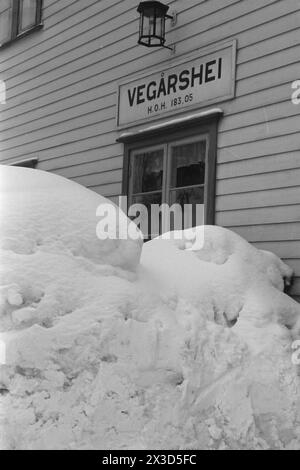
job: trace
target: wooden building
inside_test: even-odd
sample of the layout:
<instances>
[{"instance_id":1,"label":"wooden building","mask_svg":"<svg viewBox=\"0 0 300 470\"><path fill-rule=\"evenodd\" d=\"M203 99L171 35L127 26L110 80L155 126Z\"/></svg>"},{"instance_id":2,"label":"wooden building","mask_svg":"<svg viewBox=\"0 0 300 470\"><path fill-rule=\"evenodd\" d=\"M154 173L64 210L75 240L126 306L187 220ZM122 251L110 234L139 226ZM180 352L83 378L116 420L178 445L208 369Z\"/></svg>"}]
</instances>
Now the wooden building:
<instances>
[{"instance_id":1,"label":"wooden building","mask_svg":"<svg viewBox=\"0 0 300 470\"><path fill-rule=\"evenodd\" d=\"M260 248L275 252L296 270L295 280L291 294L300 301L300 107L296 82L300 77L300 0L164 0L172 17L176 12L176 21L166 20L166 45L175 45L175 50L138 46L139 23L138 0L0 0L0 159L2 163L32 166L65 176L117 202L119 194L126 194L134 201L162 201L173 202L183 197L190 201L205 201L206 222L225 226L235 231Z\"/></svg>"}]
</instances>

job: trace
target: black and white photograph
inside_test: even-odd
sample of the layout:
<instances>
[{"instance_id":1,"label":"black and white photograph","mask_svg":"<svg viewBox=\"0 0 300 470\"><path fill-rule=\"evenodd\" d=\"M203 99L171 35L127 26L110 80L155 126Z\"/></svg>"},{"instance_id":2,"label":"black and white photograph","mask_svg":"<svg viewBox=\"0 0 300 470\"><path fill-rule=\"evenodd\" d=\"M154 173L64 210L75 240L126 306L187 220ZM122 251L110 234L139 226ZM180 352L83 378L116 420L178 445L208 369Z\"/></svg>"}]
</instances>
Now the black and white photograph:
<instances>
[{"instance_id":1,"label":"black and white photograph","mask_svg":"<svg viewBox=\"0 0 300 470\"><path fill-rule=\"evenodd\" d=\"M200 451L300 451L300 0L0 0L0 451L82 451L93 453L98 466L119 465L124 467L200 465Z\"/></svg>"}]
</instances>

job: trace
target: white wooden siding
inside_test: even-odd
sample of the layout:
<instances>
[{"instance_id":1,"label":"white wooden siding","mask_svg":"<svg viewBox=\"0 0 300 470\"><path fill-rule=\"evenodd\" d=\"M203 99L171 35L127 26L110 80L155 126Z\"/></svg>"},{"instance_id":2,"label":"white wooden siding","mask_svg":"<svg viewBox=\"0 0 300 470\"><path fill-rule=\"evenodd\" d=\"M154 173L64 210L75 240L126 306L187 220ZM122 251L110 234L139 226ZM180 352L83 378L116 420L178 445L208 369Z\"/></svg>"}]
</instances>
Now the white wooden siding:
<instances>
[{"instance_id":1,"label":"white wooden siding","mask_svg":"<svg viewBox=\"0 0 300 470\"><path fill-rule=\"evenodd\" d=\"M296 277L292 292L299 301L300 296L300 156L299 107L291 103L291 83L299 77L300 38L299 34L300 0L165 0L178 14L178 23L172 30L168 25L168 43L177 43L175 56L166 50L150 50L137 46L138 17L136 0L44 0L44 29L0 50L0 79L5 80L7 88L7 104L0 107L0 159L6 164L24 158L39 157L39 168L66 176L116 201L121 191L123 147L115 142L119 134L116 128L116 82L161 64L167 67L179 57L220 41L234 39L238 40L236 99L220 104L224 111L224 117L219 125L216 200L216 222L231 228L261 248L272 250L287 260L296 271Z\"/></svg>"}]
</instances>

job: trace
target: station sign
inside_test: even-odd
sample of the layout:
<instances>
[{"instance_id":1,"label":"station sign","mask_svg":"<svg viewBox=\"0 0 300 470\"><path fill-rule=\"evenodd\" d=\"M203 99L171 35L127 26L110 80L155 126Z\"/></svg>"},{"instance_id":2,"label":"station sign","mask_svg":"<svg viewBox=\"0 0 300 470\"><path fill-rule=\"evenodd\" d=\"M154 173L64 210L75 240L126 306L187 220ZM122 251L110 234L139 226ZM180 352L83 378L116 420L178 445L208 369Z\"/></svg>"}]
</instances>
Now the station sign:
<instances>
[{"instance_id":1,"label":"station sign","mask_svg":"<svg viewBox=\"0 0 300 470\"><path fill-rule=\"evenodd\" d=\"M235 90L236 48L236 41L200 51L194 58L189 57L173 65L167 66L154 73L144 75L139 78L133 78L129 81L118 86L118 126L122 127L148 121L164 115L172 115L189 108L198 108L229 99L234 98Z\"/></svg>"}]
</instances>

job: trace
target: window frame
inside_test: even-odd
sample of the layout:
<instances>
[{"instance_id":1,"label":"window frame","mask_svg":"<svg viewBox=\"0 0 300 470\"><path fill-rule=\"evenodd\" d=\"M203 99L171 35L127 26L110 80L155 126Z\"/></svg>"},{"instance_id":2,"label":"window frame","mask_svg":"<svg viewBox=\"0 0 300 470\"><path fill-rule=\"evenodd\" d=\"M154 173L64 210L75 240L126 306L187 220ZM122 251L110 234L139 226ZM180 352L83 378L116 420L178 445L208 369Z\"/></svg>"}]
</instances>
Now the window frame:
<instances>
[{"instance_id":1,"label":"window frame","mask_svg":"<svg viewBox=\"0 0 300 470\"><path fill-rule=\"evenodd\" d=\"M132 198L139 196L148 195L158 193L162 193L162 204L165 203L171 205L170 200L170 192L182 189L189 189L201 187L206 188L206 184L207 172L205 171L205 182L193 185L180 186L172 187L171 182L172 159L171 155L172 151L172 147L175 147L179 145L190 144L200 142L206 142L206 147L205 164L207 164L209 147L209 138L208 134L200 134L194 136L178 140L179 139L173 140L168 143L144 147L144 146L134 149L130 151L130 161L129 163L130 167L129 171L128 192L129 205L133 204ZM161 190L148 191L137 193L133 192L134 180L133 176L134 174L135 156L141 154L155 151L157 150L163 150L163 171L162 186Z\"/></svg>"},{"instance_id":2,"label":"window frame","mask_svg":"<svg viewBox=\"0 0 300 470\"><path fill-rule=\"evenodd\" d=\"M173 144L179 141L207 136L208 140L208 147L206 155L205 170L204 202L205 208L204 221L205 225L215 225L215 200L216 178L217 145L218 129L218 122L223 113L219 111L209 116L201 116L194 119L179 122L165 126L155 128L151 128L142 132L124 134L116 141L124 144L124 157L122 187L122 195L130 198L131 156L132 152L141 149ZM169 170L164 177L170 178Z\"/></svg>"},{"instance_id":3,"label":"window frame","mask_svg":"<svg viewBox=\"0 0 300 470\"><path fill-rule=\"evenodd\" d=\"M37 0L37 5L35 23L28 28L19 32L19 30L21 23L21 17L20 13L21 9L20 0L12 0L12 15L11 32L11 36L9 40L0 45L0 49L1 49L22 38L26 36L34 31L39 30L43 27L42 18L43 0Z\"/></svg>"}]
</instances>

